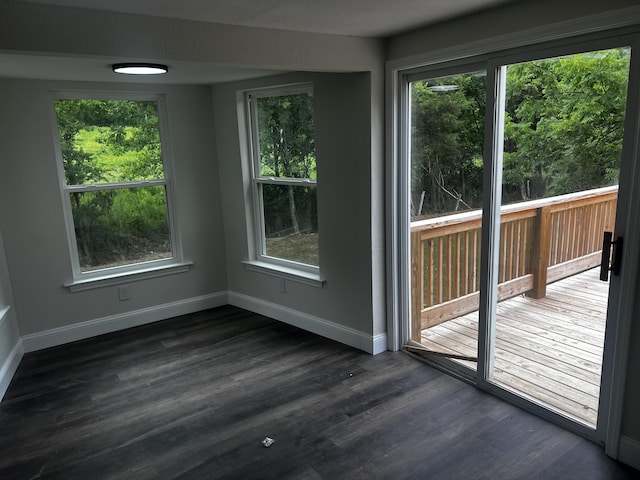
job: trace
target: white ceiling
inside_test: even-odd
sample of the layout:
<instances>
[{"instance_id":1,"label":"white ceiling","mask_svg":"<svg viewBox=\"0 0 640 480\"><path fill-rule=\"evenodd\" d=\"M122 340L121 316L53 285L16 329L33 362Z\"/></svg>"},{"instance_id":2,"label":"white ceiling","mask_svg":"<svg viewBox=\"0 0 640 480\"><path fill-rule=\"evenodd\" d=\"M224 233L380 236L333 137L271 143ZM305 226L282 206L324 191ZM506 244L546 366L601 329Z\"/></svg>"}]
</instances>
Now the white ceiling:
<instances>
[{"instance_id":1,"label":"white ceiling","mask_svg":"<svg viewBox=\"0 0 640 480\"><path fill-rule=\"evenodd\" d=\"M256 27L260 27L295 31L371 37L385 37L511 1L507 0L18 0L34 3L69 6L138 14Z\"/></svg>"}]
</instances>

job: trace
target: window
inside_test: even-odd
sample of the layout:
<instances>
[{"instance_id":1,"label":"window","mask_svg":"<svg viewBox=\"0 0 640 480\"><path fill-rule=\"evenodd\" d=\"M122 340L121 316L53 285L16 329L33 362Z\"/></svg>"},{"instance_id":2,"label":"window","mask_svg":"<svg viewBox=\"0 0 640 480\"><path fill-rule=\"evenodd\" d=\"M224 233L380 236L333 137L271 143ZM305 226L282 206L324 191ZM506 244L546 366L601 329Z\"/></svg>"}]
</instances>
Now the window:
<instances>
[{"instance_id":1,"label":"window","mask_svg":"<svg viewBox=\"0 0 640 480\"><path fill-rule=\"evenodd\" d=\"M317 181L314 129L313 94L310 86L297 86L287 88L271 89L249 92L246 96L250 118L250 133L252 152L251 179L254 199L255 235L255 260L264 261L272 264L317 273L319 263L317 205L316 197Z\"/></svg>"},{"instance_id":2,"label":"window","mask_svg":"<svg viewBox=\"0 0 640 480\"><path fill-rule=\"evenodd\" d=\"M176 248L171 228L170 194L160 133L159 98L133 99L59 98L53 99L58 130L59 152L58 159L68 227L75 279L102 276L108 273L131 272L174 262Z\"/></svg>"}]
</instances>

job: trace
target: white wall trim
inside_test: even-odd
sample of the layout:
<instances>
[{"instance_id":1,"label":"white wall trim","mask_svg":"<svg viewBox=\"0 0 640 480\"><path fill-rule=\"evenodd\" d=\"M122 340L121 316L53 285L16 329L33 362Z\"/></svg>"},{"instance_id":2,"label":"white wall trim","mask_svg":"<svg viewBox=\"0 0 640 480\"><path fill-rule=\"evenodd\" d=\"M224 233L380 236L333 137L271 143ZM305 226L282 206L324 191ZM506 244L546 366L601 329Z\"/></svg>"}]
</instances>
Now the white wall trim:
<instances>
[{"instance_id":1,"label":"white wall trim","mask_svg":"<svg viewBox=\"0 0 640 480\"><path fill-rule=\"evenodd\" d=\"M181 262L179 263L158 265L157 263L152 266L147 265L146 267L131 271L121 272L114 274L99 276L95 276L91 278L76 280L70 283L63 285L68 288L70 292L78 292L110 286L117 285L166 276L169 275L188 272L193 265L193 262ZM151 264L154 262L147 262Z\"/></svg>"},{"instance_id":2,"label":"white wall trim","mask_svg":"<svg viewBox=\"0 0 640 480\"><path fill-rule=\"evenodd\" d=\"M226 291L212 294L201 296L119 314L90 320L23 336L22 340L25 352L30 352L64 344L91 337L166 319L228 304Z\"/></svg>"},{"instance_id":3,"label":"white wall trim","mask_svg":"<svg viewBox=\"0 0 640 480\"><path fill-rule=\"evenodd\" d=\"M233 292L229 292L228 297L229 304L257 313L261 314L319 335L359 349L371 354L376 354L386 350L387 346L386 334L380 334L375 336L311 315L256 298Z\"/></svg>"},{"instance_id":4,"label":"white wall trim","mask_svg":"<svg viewBox=\"0 0 640 480\"><path fill-rule=\"evenodd\" d=\"M384 333L373 336L373 350L372 355L376 355L383 352L387 350L388 343L387 334Z\"/></svg>"},{"instance_id":5,"label":"white wall trim","mask_svg":"<svg viewBox=\"0 0 640 480\"><path fill-rule=\"evenodd\" d=\"M133 327L229 304L284 322L364 351L374 355L387 350L387 334L370 335L360 331L311 315L256 298L237 293L225 291L137 310L120 314L94 319L23 336L21 342L25 352L31 352Z\"/></svg>"},{"instance_id":6,"label":"white wall trim","mask_svg":"<svg viewBox=\"0 0 640 480\"><path fill-rule=\"evenodd\" d=\"M640 442L634 439L621 435L619 443L618 460L636 469L640 470Z\"/></svg>"},{"instance_id":7,"label":"white wall trim","mask_svg":"<svg viewBox=\"0 0 640 480\"><path fill-rule=\"evenodd\" d=\"M2 400L24 354L24 350L22 340L18 339L12 350L0 369L0 401Z\"/></svg>"}]
</instances>

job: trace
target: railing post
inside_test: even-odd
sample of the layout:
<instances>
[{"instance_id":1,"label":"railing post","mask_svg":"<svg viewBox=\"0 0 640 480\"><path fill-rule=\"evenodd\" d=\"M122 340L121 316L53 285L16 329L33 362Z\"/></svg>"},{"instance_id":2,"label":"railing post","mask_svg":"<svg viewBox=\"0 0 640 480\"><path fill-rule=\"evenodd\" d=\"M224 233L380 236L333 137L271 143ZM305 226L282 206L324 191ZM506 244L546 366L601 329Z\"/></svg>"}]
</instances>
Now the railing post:
<instances>
[{"instance_id":1,"label":"railing post","mask_svg":"<svg viewBox=\"0 0 640 480\"><path fill-rule=\"evenodd\" d=\"M421 314L424 303L424 248L421 237L421 231L416 231L411 233L411 339L417 342L421 342L421 335L422 325Z\"/></svg>"},{"instance_id":2,"label":"railing post","mask_svg":"<svg viewBox=\"0 0 640 480\"><path fill-rule=\"evenodd\" d=\"M549 207L542 207L537 209L537 214L534 218L533 226L532 245L532 252L531 256L533 280L533 288L526 295L535 299L540 299L546 297L547 273L549 262L551 238L551 213Z\"/></svg>"}]
</instances>

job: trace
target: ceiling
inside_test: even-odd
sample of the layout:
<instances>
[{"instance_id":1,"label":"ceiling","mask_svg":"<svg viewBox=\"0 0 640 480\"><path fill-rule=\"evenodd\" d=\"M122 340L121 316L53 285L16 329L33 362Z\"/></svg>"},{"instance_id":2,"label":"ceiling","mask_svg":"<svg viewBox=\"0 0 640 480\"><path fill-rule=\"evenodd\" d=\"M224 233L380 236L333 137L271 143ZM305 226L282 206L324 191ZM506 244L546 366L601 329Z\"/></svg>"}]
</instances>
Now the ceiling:
<instances>
[{"instance_id":1,"label":"ceiling","mask_svg":"<svg viewBox=\"0 0 640 480\"><path fill-rule=\"evenodd\" d=\"M188 20L312 33L332 34L361 37L386 37L448 19L461 16L515 0L12 0L18 3L45 4ZM33 55L0 50L0 77L58 80L134 82L147 83L208 84L247 79L280 73L276 70L265 70L208 64L171 62L171 76L136 77L115 75L110 71L110 64L123 60L119 58Z\"/></svg>"},{"instance_id":2,"label":"ceiling","mask_svg":"<svg viewBox=\"0 0 640 480\"><path fill-rule=\"evenodd\" d=\"M506 0L107 0L18 0L26 2L78 7L94 9L218 23L296 31L368 37L386 37L433 23L460 16L510 1Z\"/></svg>"}]
</instances>

